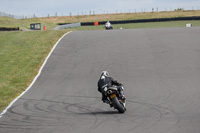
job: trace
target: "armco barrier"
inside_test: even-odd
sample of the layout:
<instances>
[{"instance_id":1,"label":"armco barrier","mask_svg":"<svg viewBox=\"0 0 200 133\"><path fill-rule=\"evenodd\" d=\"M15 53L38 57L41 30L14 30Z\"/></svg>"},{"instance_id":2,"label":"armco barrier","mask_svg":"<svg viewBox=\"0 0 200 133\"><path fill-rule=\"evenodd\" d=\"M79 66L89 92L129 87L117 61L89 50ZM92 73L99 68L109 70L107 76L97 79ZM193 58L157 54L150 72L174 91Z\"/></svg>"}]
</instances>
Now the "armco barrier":
<instances>
[{"instance_id":1,"label":"armco barrier","mask_svg":"<svg viewBox=\"0 0 200 133\"><path fill-rule=\"evenodd\" d=\"M53 29L55 30L65 29L68 28L77 27L81 26L81 23L70 23L72 24L67 24L58 26Z\"/></svg>"},{"instance_id":2,"label":"armco barrier","mask_svg":"<svg viewBox=\"0 0 200 133\"><path fill-rule=\"evenodd\" d=\"M0 31L13 31L20 30L20 28L18 27L0 27Z\"/></svg>"},{"instance_id":3,"label":"armco barrier","mask_svg":"<svg viewBox=\"0 0 200 133\"><path fill-rule=\"evenodd\" d=\"M110 21L111 24L123 24L134 23L138 23L153 22L158 22L171 21L175 21L190 20L200 20L200 16L195 16L191 17L183 17L167 18L160 18L146 19L130 20L126 20L114 21ZM94 25L94 22L83 22L82 21L81 26L89 26ZM97 25L106 25L104 24L108 21L102 21L97 23L99 24Z\"/></svg>"},{"instance_id":4,"label":"armco barrier","mask_svg":"<svg viewBox=\"0 0 200 133\"><path fill-rule=\"evenodd\" d=\"M81 26L89 26L94 25L94 22L81 22ZM99 24L100 24L100 23L99 22Z\"/></svg>"}]
</instances>

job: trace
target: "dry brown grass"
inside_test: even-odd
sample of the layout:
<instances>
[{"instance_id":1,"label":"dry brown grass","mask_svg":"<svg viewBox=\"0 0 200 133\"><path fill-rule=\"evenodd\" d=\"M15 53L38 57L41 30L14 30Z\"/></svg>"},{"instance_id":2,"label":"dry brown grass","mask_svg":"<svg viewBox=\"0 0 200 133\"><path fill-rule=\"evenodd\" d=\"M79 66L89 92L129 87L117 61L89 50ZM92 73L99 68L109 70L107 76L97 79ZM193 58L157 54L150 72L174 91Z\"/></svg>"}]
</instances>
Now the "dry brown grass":
<instances>
[{"instance_id":1,"label":"dry brown grass","mask_svg":"<svg viewBox=\"0 0 200 133\"><path fill-rule=\"evenodd\" d=\"M196 10L194 11L177 11L159 12L155 12L137 13L131 13L113 14L105 14L89 15L85 15L75 16L69 17L71 16L55 17L43 18L39 18L40 20L45 22L57 24L55 23L67 23L82 22L86 22L103 21L120 20L127 20L142 19L159 18L165 18L178 17L195 16L200 16L200 10Z\"/></svg>"}]
</instances>

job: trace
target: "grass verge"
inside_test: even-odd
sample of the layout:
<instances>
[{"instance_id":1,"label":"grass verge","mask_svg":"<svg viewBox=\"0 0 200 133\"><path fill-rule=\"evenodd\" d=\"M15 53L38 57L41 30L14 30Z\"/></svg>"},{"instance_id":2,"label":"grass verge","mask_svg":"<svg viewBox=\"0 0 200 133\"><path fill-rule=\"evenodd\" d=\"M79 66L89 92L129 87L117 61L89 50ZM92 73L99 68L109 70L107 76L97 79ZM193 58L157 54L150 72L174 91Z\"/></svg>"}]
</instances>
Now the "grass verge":
<instances>
[{"instance_id":1,"label":"grass verge","mask_svg":"<svg viewBox=\"0 0 200 133\"><path fill-rule=\"evenodd\" d=\"M41 23L41 27L43 28L43 26L47 26L45 27L49 30L50 29L52 29L57 26L57 25L50 22L47 22L41 21L37 18L31 19L15 19L7 17L0 17L0 27L20 27L20 29L30 29L30 24L33 23Z\"/></svg>"},{"instance_id":2,"label":"grass verge","mask_svg":"<svg viewBox=\"0 0 200 133\"><path fill-rule=\"evenodd\" d=\"M54 45L61 36L69 30L58 30L54 31L48 30L50 31L35 31L23 32L19 31L7 32L0 32L0 111L4 109L11 101L27 88L27 85L30 84L33 79L37 73L40 67L48 54Z\"/></svg>"}]
</instances>

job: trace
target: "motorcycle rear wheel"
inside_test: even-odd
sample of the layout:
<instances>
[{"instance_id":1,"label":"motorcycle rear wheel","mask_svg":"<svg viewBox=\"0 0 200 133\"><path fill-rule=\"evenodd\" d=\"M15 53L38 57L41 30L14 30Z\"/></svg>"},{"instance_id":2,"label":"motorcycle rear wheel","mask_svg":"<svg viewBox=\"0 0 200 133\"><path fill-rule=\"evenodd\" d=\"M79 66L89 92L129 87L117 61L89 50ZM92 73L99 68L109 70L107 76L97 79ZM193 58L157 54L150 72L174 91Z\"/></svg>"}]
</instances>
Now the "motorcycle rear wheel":
<instances>
[{"instance_id":1,"label":"motorcycle rear wheel","mask_svg":"<svg viewBox=\"0 0 200 133\"><path fill-rule=\"evenodd\" d=\"M123 113L127 110L126 109L119 101L117 97L114 97L112 100L113 105L115 109L117 109L119 113Z\"/></svg>"}]
</instances>

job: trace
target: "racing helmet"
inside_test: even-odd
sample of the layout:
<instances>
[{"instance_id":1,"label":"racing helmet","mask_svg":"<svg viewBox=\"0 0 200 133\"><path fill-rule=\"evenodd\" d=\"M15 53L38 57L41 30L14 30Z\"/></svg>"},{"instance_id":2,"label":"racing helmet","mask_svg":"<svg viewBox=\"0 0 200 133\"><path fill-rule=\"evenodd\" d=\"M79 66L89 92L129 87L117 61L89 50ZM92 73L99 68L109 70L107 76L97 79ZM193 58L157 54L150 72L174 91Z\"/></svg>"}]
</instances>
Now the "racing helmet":
<instances>
[{"instance_id":1,"label":"racing helmet","mask_svg":"<svg viewBox=\"0 0 200 133\"><path fill-rule=\"evenodd\" d=\"M102 71L100 77L101 79L102 76L107 77L109 76L109 73L106 71Z\"/></svg>"}]
</instances>

